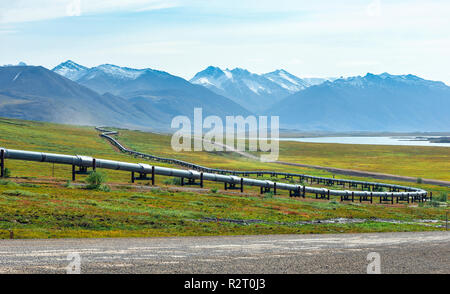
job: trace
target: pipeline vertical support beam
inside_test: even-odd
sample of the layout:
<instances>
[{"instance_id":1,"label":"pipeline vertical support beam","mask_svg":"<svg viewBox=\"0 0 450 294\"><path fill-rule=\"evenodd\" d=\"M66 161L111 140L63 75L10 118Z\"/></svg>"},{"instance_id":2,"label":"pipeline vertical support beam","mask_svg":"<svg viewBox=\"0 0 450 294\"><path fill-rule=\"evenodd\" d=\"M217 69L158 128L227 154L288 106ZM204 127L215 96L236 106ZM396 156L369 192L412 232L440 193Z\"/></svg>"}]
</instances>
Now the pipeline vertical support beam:
<instances>
[{"instance_id":1,"label":"pipeline vertical support beam","mask_svg":"<svg viewBox=\"0 0 450 294\"><path fill-rule=\"evenodd\" d=\"M135 177L134 174L135 176L134 172L131 172L131 182L134 183L135 181Z\"/></svg>"},{"instance_id":2,"label":"pipeline vertical support beam","mask_svg":"<svg viewBox=\"0 0 450 294\"><path fill-rule=\"evenodd\" d=\"M200 175L200 187L203 188L203 172L201 172Z\"/></svg>"},{"instance_id":3,"label":"pipeline vertical support beam","mask_svg":"<svg viewBox=\"0 0 450 294\"><path fill-rule=\"evenodd\" d=\"M302 195L304 199L306 196L306 186L303 186L303 192Z\"/></svg>"},{"instance_id":4,"label":"pipeline vertical support beam","mask_svg":"<svg viewBox=\"0 0 450 294\"><path fill-rule=\"evenodd\" d=\"M0 176L2 179L5 175L4 167L5 165L5 151L6 150L2 149L0 151Z\"/></svg>"},{"instance_id":5,"label":"pipeline vertical support beam","mask_svg":"<svg viewBox=\"0 0 450 294\"><path fill-rule=\"evenodd\" d=\"M152 166L152 186L156 185L155 184L155 166Z\"/></svg>"},{"instance_id":6,"label":"pipeline vertical support beam","mask_svg":"<svg viewBox=\"0 0 450 294\"><path fill-rule=\"evenodd\" d=\"M184 179L185 178L181 177L181 186L184 186Z\"/></svg>"},{"instance_id":7,"label":"pipeline vertical support beam","mask_svg":"<svg viewBox=\"0 0 450 294\"><path fill-rule=\"evenodd\" d=\"M240 190L242 194L244 192L243 187L243 178L241 178L240 183Z\"/></svg>"},{"instance_id":8,"label":"pipeline vertical support beam","mask_svg":"<svg viewBox=\"0 0 450 294\"><path fill-rule=\"evenodd\" d=\"M327 193L327 200L330 200L330 190L328 190Z\"/></svg>"},{"instance_id":9,"label":"pipeline vertical support beam","mask_svg":"<svg viewBox=\"0 0 450 294\"><path fill-rule=\"evenodd\" d=\"M354 192L352 190L352 196L351 201L354 202Z\"/></svg>"},{"instance_id":10,"label":"pipeline vertical support beam","mask_svg":"<svg viewBox=\"0 0 450 294\"><path fill-rule=\"evenodd\" d=\"M93 170L95 173L96 169L96 160L97 159L93 158L93 163L92 161L93 166Z\"/></svg>"},{"instance_id":11,"label":"pipeline vertical support beam","mask_svg":"<svg viewBox=\"0 0 450 294\"><path fill-rule=\"evenodd\" d=\"M224 182L224 190L227 191L227 184L228 183Z\"/></svg>"},{"instance_id":12,"label":"pipeline vertical support beam","mask_svg":"<svg viewBox=\"0 0 450 294\"><path fill-rule=\"evenodd\" d=\"M370 196L370 203L373 203L373 194L371 191Z\"/></svg>"},{"instance_id":13,"label":"pipeline vertical support beam","mask_svg":"<svg viewBox=\"0 0 450 294\"><path fill-rule=\"evenodd\" d=\"M276 195L277 190L276 186L276 182L274 182L274 193L272 194Z\"/></svg>"},{"instance_id":14,"label":"pipeline vertical support beam","mask_svg":"<svg viewBox=\"0 0 450 294\"><path fill-rule=\"evenodd\" d=\"M75 165L72 165L72 181L75 181L76 180Z\"/></svg>"}]
</instances>

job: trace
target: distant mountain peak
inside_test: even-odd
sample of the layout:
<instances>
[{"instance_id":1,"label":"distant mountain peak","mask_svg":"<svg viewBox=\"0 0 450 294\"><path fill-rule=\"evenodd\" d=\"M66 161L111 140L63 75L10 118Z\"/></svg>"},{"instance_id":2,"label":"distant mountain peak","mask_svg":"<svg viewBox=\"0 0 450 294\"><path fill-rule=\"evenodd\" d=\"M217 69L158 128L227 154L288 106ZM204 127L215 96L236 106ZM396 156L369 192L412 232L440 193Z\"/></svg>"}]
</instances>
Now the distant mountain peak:
<instances>
[{"instance_id":1,"label":"distant mountain peak","mask_svg":"<svg viewBox=\"0 0 450 294\"><path fill-rule=\"evenodd\" d=\"M58 65L54 68L51 70L56 73L72 80L76 80L85 73L88 69L88 68L77 63L71 60L68 60Z\"/></svg>"},{"instance_id":2,"label":"distant mountain peak","mask_svg":"<svg viewBox=\"0 0 450 294\"><path fill-rule=\"evenodd\" d=\"M53 69L53 72L55 69L62 68L71 68L82 69L84 70L88 68L86 67L81 65L71 60L68 60L60 64Z\"/></svg>"},{"instance_id":3,"label":"distant mountain peak","mask_svg":"<svg viewBox=\"0 0 450 294\"><path fill-rule=\"evenodd\" d=\"M17 66L29 66L24 62L20 61L19 63L15 65L11 64L7 64L3 65L4 67Z\"/></svg>"},{"instance_id":4,"label":"distant mountain peak","mask_svg":"<svg viewBox=\"0 0 450 294\"><path fill-rule=\"evenodd\" d=\"M227 70L234 74L243 74L248 75L253 74L246 69L241 68L237 67L230 71L228 68Z\"/></svg>"},{"instance_id":5,"label":"distant mountain peak","mask_svg":"<svg viewBox=\"0 0 450 294\"><path fill-rule=\"evenodd\" d=\"M223 70L218 67L210 66L196 74L190 81L191 83L201 85L219 94L227 97L247 108L251 111L260 112L275 102L297 91L307 87L307 84L299 78L292 75L285 71L279 70L272 73L262 75L250 72L246 69L240 67L236 67L232 69L228 68Z\"/></svg>"},{"instance_id":6,"label":"distant mountain peak","mask_svg":"<svg viewBox=\"0 0 450 294\"><path fill-rule=\"evenodd\" d=\"M310 84L304 80L299 78L295 76L283 69L279 69L272 72L263 75L265 77L281 86L282 87L290 92L291 94L297 92L306 88L310 86Z\"/></svg>"}]
</instances>

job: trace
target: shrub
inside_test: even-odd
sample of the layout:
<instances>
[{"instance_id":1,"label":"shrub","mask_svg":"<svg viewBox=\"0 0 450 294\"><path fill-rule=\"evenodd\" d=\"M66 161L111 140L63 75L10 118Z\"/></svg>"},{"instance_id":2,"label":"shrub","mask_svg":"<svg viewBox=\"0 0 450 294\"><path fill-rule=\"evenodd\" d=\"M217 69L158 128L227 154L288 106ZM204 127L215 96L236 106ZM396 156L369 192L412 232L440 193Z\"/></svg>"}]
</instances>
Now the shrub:
<instances>
[{"instance_id":1,"label":"shrub","mask_svg":"<svg viewBox=\"0 0 450 294\"><path fill-rule=\"evenodd\" d=\"M416 182L419 184L422 184L423 182L422 178L418 177L420 178L417 178Z\"/></svg>"},{"instance_id":2,"label":"shrub","mask_svg":"<svg viewBox=\"0 0 450 294\"><path fill-rule=\"evenodd\" d=\"M67 188L73 188L72 182L69 180L67 180L67 181L63 186Z\"/></svg>"},{"instance_id":3,"label":"shrub","mask_svg":"<svg viewBox=\"0 0 450 294\"><path fill-rule=\"evenodd\" d=\"M35 193L29 191L21 190L6 190L8 191L4 191L3 194L11 196L18 196L33 197L44 196L48 196L47 194L43 194Z\"/></svg>"},{"instance_id":4,"label":"shrub","mask_svg":"<svg viewBox=\"0 0 450 294\"><path fill-rule=\"evenodd\" d=\"M273 198L274 195L273 192L268 192L264 193L263 199L264 198L265 199L269 199Z\"/></svg>"},{"instance_id":5,"label":"shrub","mask_svg":"<svg viewBox=\"0 0 450 294\"><path fill-rule=\"evenodd\" d=\"M98 188L96 189L99 191L106 192L110 192L111 190L111 188L107 185L102 185Z\"/></svg>"},{"instance_id":6,"label":"shrub","mask_svg":"<svg viewBox=\"0 0 450 294\"><path fill-rule=\"evenodd\" d=\"M442 202L437 201L433 199L434 200L426 202L426 206L439 207L441 203Z\"/></svg>"},{"instance_id":7,"label":"shrub","mask_svg":"<svg viewBox=\"0 0 450 294\"><path fill-rule=\"evenodd\" d=\"M374 192L383 192L386 190L384 188L379 186L375 186L373 189Z\"/></svg>"},{"instance_id":8,"label":"shrub","mask_svg":"<svg viewBox=\"0 0 450 294\"><path fill-rule=\"evenodd\" d=\"M102 185L102 184L106 182L107 178L105 173L96 171L90 173L86 180L85 180L88 184L87 188L90 189L99 189Z\"/></svg>"},{"instance_id":9,"label":"shrub","mask_svg":"<svg viewBox=\"0 0 450 294\"><path fill-rule=\"evenodd\" d=\"M445 192L441 192L438 196L434 196L433 199L433 201L443 202L447 202L448 198L447 193Z\"/></svg>"},{"instance_id":10,"label":"shrub","mask_svg":"<svg viewBox=\"0 0 450 294\"><path fill-rule=\"evenodd\" d=\"M9 180L0 180L0 185L2 185L10 187L14 187L19 186L18 184Z\"/></svg>"},{"instance_id":11,"label":"shrub","mask_svg":"<svg viewBox=\"0 0 450 294\"><path fill-rule=\"evenodd\" d=\"M217 193L218 191L218 189L216 188L212 188L211 191L213 193Z\"/></svg>"},{"instance_id":12,"label":"shrub","mask_svg":"<svg viewBox=\"0 0 450 294\"><path fill-rule=\"evenodd\" d=\"M181 185L181 178L175 177L173 178L165 179L163 182L164 184L169 185Z\"/></svg>"},{"instance_id":13,"label":"shrub","mask_svg":"<svg viewBox=\"0 0 450 294\"><path fill-rule=\"evenodd\" d=\"M4 177L7 178L11 177L11 170L9 168L5 168L4 171Z\"/></svg>"},{"instance_id":14,"label":"shrub","mask_svg":"<svg viewBox=\"0 0 450 294\"><path fill-rule=\"evenodd\" d=\"M30 183L21 183L20 186L24 187L37 188L41 187L42 186Z\"/></svg>"}]
</instances>

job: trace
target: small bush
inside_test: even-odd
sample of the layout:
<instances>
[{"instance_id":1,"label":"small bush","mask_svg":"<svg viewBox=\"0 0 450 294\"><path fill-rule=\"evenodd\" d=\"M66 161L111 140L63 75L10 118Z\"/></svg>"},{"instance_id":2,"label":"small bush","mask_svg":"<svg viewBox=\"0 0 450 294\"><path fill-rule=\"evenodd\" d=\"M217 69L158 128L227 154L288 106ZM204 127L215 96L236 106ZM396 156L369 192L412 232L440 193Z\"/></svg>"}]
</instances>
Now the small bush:
<instances>
[{"instance_id":1,"label":"small bush","mask_svg":"<svg viewBox=\"0 0 450 294\"><path fill-rule=\"evenodd\" d=\"M91 173L90 173L86 180L85 180L88 185L87 188L90 189L98 189L106 182L107 178L106 174L102 172L95 171Z\"/></svg>"},{"instance_id":2,"label":"small bush","mask_svg":"<svg viewBox=\"0 0 450 294\"><path fill-rule=\"evenodd\" d=\"M173 178L165 179L163 182L164 184L169 185L181 185L181 178L175 177Z\"/></svg>"},{"instance_id":3,"label":"small bush","mask_svg":"<svg viewBox=\"0 0 450 294\"><path fill-rule=\"evenodd\" d=\"M336 201L334 200L333 200L329 202L329 204L336 205L340 204Z\"/></svg>"},{"instance_id":4,"label":"small bush","mask_svg":"<svg viewBox=\"0 0 450 294\"><path fill-rule=\"evenodd\" d=\"M0 180L0 185L2 185L10 187L15 187L19 186L18 184L9 180Z\"/></svg>"},{"instance_id":5,"label":"small bush","mask_svg":"<svg viewBox=\"0 0 450 294\"><path fill-rule=\"evenodd\" d=\"M200 201L192 201L191 203L195 205L202 206L204 205L204 202Z\"/></svg>"},{"instance_id":6,"label":"small bush","mask_svg":"<svg viewBox=\"0 0 450 294\"><path fill-rule=\"evenodd\" d=\"M69 180L67 180L67 181L63 186L66 188L73 188L72 182Z\"/></svg>"},{"instance_id":7,"label":"small bush","mask_svg":"<svg viewBox=\"0 0 450 294\"><path fill-rule=\"evenodd\" d=\"M21 190L7 190L9 191L4 191L3 194L11 196L18 196L33 197L44 196L48 196L47 194L43 194L35 193L29 191Z\"/></svg>"},{"instance_id":8,"label":"small bush","mask_svg":"<svg viewBox=\"0 0 450 294\"><path fill-rule=\"evenodd\" d=\"M217 193L218 191L218 189L216 188L212 188L211 191L213 193Z\"/></svg>"},{"instance_id":9,"label":"small bush","mask_svg":"<svg viewBox=\"0 0 450 294\"><path fill-rule=\"evenodd\" d=\"M376 192L383 192L386 190L384 188L379 186L375 186L374 188L373 186L373 191Z\"/></svg>"},{"instance_id":10,"label":"small bush","mask_svg":"<svg viewBox=\"0 0 450 294\"><path fill-rule=\"evenodd\" d=\"M416 182L419 184L422 184L423 182L422 178L418 177L420 178L417 178Z\"/></svg>"},{"instance_id":11,"label":"small bush","mask_svg":"<svg viewBox=\"0 0 450 294\"><path fill-rule=\"evenodd\" d=\"M274 195L273 192L268 192L264 193L263 199L264 198L265 199L269 199L273 198Z\"/></svg>"},{"instance_id":12,"label":"small bush","mask_svg":"<svg viewBox=\"0 0 450 294\"><path fill-rule=\"evenodd\" d=\"M42 186L30 183L21 183L20 186L25 187L38 188Z\"/></svg>"},{"instance_id":13,"label":"small bush","mask_svg":"<svg viewBox=\"0 0 450 294\"><path fill-rule=\"evenodd\" d=\"M102 185L98 188L96 189L99 191L106 192L110 192L111 190L111 188L107 185Z\"/></svg>"},{"instance_id":14,"label":"small bush","mask_svg":"<svg viewBox=\"0 0 450 294\"><path fill-rule=\"evenodd\" d=\"M437 207L439 207L441 203L442 202L437 201L433 199L434 200L426 202L426 206Z\"/></svg>"},{"instance_id":15,"label":"small bush","mask_svg":"<svg viewBox=\"0 0 450 294\"><path fill-rule=\"evenodd\" d=\"M441 192L438 196L434 196L433 199L433 201L443 202L447 202L448 198L447 193L445 192Z\"/></svg>"},{"instance_id":16,"label":"small bush","mask_svg":"<svg viewBox=\"0 0 450 294\"><path fill-rule=\"evenodd\" d=\"M7 178L11 177L11 170L9 168L5 168L4 171L4 177Z\"/></svg>"}]
</instances>

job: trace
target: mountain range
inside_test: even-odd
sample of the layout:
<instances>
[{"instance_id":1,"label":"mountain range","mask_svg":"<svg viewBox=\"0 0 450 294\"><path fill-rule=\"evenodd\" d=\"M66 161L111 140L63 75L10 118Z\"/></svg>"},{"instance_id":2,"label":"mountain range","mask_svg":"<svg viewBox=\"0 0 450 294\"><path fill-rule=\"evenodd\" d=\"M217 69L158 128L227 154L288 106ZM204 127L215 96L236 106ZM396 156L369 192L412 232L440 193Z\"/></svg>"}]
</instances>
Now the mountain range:
<instances>
[{"instance_id":1,"label":"mountain range","mask_svg":"<svg viewBox=\"0 0 450 294\"><path fill-rule=\"evenodd\" d=\"M448 131L450 127L450 87L441 82L429 81L413 75L391 75L387 73L376 75L368 73L367 75L325 82L319 85L309 87L286 98L265 113L280 116L281 126L303 130L342 131L353 131L357 130L372 131Z\"/></svg>"},{"instance_id":2,"label":"mountain range","mask_svg":"<svg viewBox=\"0 0 450 294\"><path fill-rule=\"evenodd\" d=\"M228 115L279 115L282 128L315 131L449 131L450 121L450 87L441 82L429 81L413 75L370 74L347 78L299 78L282 69L264 74L256 74L242 68L226 69L211 66L198 73L189 81L166 72L153 69L136 69L107 64L89 68L69 60L58 65L51 71L39 66L0 66L0 116L75 124L92 125L102 124L143 129L154 129L169 130L172 118L177 115L192 117L194 107L202 107L204 115L216 115L223 118Z\"/></svg>"},{"instance_id":3,"label":"mountain range","mask_svg":"<svg viewBox=\"0 0 450 294\"><path fill-rule=\"evenodd\" d=\"M65 123L93 125L100 124L150 129L169 129L172 118L178 115L183 115L192 118L195 107L202 107L204 115L215 115L224 118L228 115L250 115L248 111L229 99L216 94L201 86L194 85L183 79L164 72L149 70L130 70L108 65L101 66L93 69L89 69L71 62L67 62L63 65L57 66L53 72L40 66L10 66L0 67L0 116ZM81 78L82 82L76 82L63 76L62 73L73 79ZM106 92L107 84L111 86L111 91Z\"/></svg>"},{"instance_id":4,"label":"mountain range","mask_svg":"<svg viewBox=\"0 0 450 294\"><path fill-rule=\"evenodd\" d=\"M252 73L245 69L237 68L231 70L227 69L223 70L217 67L211 66L196 74L190 81L191 83L201 85L213 91L218 94L229 98L255 113L259 113L263 112L284 98L292 94L309 87L311 84L291 74L284 70L278 70L265 74L260 75Z\"/></svg>"}]
</instances>

